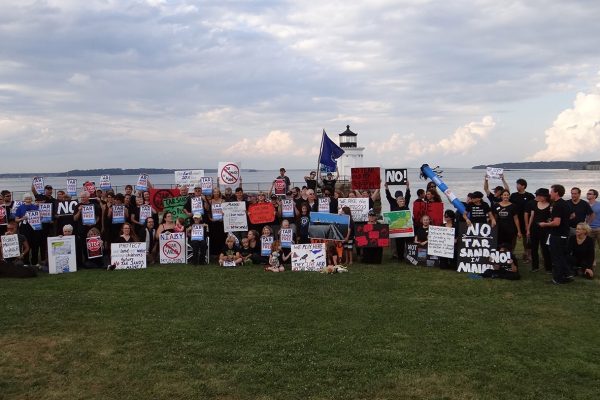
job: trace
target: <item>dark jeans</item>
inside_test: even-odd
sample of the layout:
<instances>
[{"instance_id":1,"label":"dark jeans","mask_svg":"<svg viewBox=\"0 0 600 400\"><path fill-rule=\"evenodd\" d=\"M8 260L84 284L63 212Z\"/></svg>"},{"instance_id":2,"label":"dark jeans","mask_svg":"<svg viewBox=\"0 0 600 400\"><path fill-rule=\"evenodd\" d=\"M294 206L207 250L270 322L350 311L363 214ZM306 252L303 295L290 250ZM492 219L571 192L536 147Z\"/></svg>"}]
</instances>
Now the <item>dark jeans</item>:
<instances>
[{"instance_id":1,"label":"dark jeans","mask_svg":"<svg viewBox=\"0 0 600 400\"><path fill-rule=\"evenodd\" d=\"M567 261L568 247L568 238L555 235L550 235L550 244L549 248L552 261L552 269L554 282L563 282L568 276L573 275Z\"/></svg>"},{"instance_id":2,"label":"dark jeans","mask_svg":"<svg viewBox=\"0 0 600 400\"><path fill-rule=\"evenodd\" d=\"M539 257L538 248L540 248L542 255L544 267L546 271L552 271L552 266L551 257L548 244L546 246L547 234L545 231L533 230L530 237L531 255L532 260L531 263L532 269L536 269L539 268Z\"/></svg>"},{"instance_id":3,"label":"dark jeans","mask_svg":"<svg viewBox=\"0 0 600 400\"><path fill-rule=\"evenodd\" d=\"M192 248L192 254L191 263L194 265L202 265L206 264L206 254L207 246L206 241L202 240L201 241L195 240L190 240L190 244Z\"/></svg>"}]
</instances>

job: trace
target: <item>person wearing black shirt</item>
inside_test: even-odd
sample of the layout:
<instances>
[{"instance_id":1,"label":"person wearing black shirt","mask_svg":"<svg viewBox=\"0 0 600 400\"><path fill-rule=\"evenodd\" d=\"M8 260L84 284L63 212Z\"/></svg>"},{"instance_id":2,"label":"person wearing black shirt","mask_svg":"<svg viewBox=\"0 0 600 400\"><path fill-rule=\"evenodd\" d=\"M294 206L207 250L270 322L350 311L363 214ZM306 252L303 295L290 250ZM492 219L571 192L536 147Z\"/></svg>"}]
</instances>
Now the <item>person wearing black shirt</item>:
<instances>
[{"instance_id":1,"label":"person wearing black shirt","mask_svg":"<svg viewBox=\"0 0 600 400\"><path fill-rule=\"evenodd\" d=\"M552 263L553 278L552 283L557 284L567 283L572 281L572 274L567 261L568 247L569 223L569 219L571 212L570 208L566 201L562 199L565 193L565 187L557 184L551 186L550 193L550 198L553 202L551 213L551 222L539 222L540 228L550 228L549 247Z\"/></svg>"},{"instance_id":2,"label":"person wearing black shirt","mask_svg":"<svg viewBox=\"0 0 600 400\"><path fill-rule=\"evenodd\" d=\"M579 223L586 222L587 218L593 214L593 211L589 203L585 201L580 199L581 193L581 189L577 187L573 187L571 190L571 198L568 203L571 209L571 213L569 222L570 230L570 236L574 236L576 233L576 227Z\"/></svg>"},{"instance_id":3,"label":"person wearing black shirt","mask_svg":"<svg viewBox=\"0 0 600 400\"><path fill-rule=\"evenodd\" d=\"M305 182L308 189L311 189L316 191L317 187L317 176L316 171L311 171L310 174L304 177Z\"/></svg>"},{"instance_id":4,"label":"person wearing black shirt","mask_svg":"<svg viewBox=\"0 0 600 400\"><path fill-rule=\"evenodd\" d=\"M493 194L489 189L489 183L487 173L484 179L484 184L483 188L489 201L491 206L502 201L501 197L503 190L509 190L509 186L504 177L503 173L501 177L503 186L496 186L493 190Z\"/></svg>"},{"instance_id":5,"label":"person wearing black shirt","mask_svg":"<svg viewBox=\"0 0 600 400\"><path fill-rule=\"evenodd\" d=\"M335 190L336 183L339 178L339 171L336 170L336 176L334 180L333 176L334 175L330 172L327 173L326 178L322 178L322 187L327 187L331 188L332 191Z\"/></svg>"},{"instance_id":6,"label":"person wearing black shirt","mask_svg":"<svg viewBox=\"0 0 600 400\"><path fill-rule=\"evenodd\" d=\"M509 199L510 202L515 205L521 232L526 232L526 227L529 215L526 215L526 205L536 197L534 195L526 191L527 185L527 181L521 178L516 181L517 192L512 193ZM527 262L530 258L530 252L529 245L525 236L523 238L523 246L524 250L523 259Z\"/></svg>"},{"instance_id":7,"label":"person wearing black shirt","mask_svg":"<svg viewBox=\"0 0 600 400\"><path fill-rule=\"evenodd\" d=\"M483 193L476 191L470 195L472 200L471 204L468 204L464 213L463 216L467 223L467 225L471 225L473 223L488 223L488 218L492 227L496 226L496 221L492 212L490 206L482 201L483 197Z\"/></svg>"},{"instance_id":8,"label":"person wearing black shirt","mask_svg":"<svg viewBox=\"0 0 600 400\"><path fill-rule=\"evenodd\" d=\"M286 171L284 167L280 168L280 175L276 177L274 181L273 180L273 185L275 184L275 180L280 179L284 180L285 184L285 193L287 193L288 192L291 185L291 182L289 177L285 175Z\"/></svg>"},{"instance_id":9,"label":"person wearing black shirt","mask_svg":"<svg viewBox=\"0 0 600 400\"><path fill-rule=\"evenodd\" d=\"M530 216L526 233L530 243L531 251L531 272L538 272L540 262L538 248L541 249L544 267L546 272L552 272L551 258L548 247L546 244L548 235L548 228L541 228L539 225L540 222L547 222L551 220L551 208L549 202L550 194L547 188L540 188L535 192L536 200L529 207Z\"/></svg>"},{"instance_id":10,"label":"person wearing black shirt","mask_svg":"<svg viewBox=\"0 0 600 400\"><path fill-rule=\"evenodd\" d=\"M588 235L591 233L591 229L587 223L583 222L576 225L576 235L569 237L569 261L574 271L579 275L584 276L589 279L593 278L595 266L595 251L594 240Z\"/></svg>"}]
</instances>

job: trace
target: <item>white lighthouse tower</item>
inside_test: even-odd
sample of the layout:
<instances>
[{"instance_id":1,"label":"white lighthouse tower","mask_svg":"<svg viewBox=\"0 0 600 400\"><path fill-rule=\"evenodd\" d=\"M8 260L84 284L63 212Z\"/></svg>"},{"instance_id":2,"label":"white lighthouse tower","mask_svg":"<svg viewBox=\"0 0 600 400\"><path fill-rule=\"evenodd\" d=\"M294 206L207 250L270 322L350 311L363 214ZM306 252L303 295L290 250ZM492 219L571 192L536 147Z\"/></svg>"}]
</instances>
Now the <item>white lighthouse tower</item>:
<instances>
[{"instance_id":1,"label":"white lighthouse tower","mask_svg":"<svg viewBox=\"0 0 600 400\"><path fill-rule=\"evenodd\" d=\"M357 147L357 133L352 132L349 125L347 125L347 130L339 134L339 145L345 152L339 160L339 165L338 167L340 175L340 179L346 180L350 180L351 174L351 168L356 167L363 167L363 154L364 147Z\"/></svg>"}]
</instances>

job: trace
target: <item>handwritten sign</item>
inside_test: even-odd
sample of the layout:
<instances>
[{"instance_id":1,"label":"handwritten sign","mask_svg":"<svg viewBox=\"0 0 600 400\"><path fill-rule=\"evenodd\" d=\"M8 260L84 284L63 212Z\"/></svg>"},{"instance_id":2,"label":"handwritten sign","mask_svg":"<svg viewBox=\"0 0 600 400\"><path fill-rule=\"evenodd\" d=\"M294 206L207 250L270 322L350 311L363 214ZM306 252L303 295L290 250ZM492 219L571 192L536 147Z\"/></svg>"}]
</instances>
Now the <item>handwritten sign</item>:
<instances>
[{"instance_id":1,"label":"handwritten sign","mask_svg":"<svg viewBox=\"0 0 600 400\"><path fill-rule=\"evenodd\" d=\"M160 264L170 264L177 263L184 264L187 262L186 251L186 237L184 232L174 232L172 233L162 233L159 238Z\"/></svg>"},{"instance_id":2,"label":"handwritten sign","mask_svg":"<svg viewBox=\"0 0 600 400\"><path fill-rule=\"evenodd\" d=\"M249 206L248 211L248 216L252 224L272 223L275 218L275 211L274 207L272 203L257 203Z\"/></svg>"},{"instance_id":3,"label":"handwritten sign","mask_svg":"<svg viewBox=\"0 0 600 400\"><path fill-rule=\"evenodd\" d=\"M292 244L291 257L292 271L320 271L326 267L326 250L325 243L312 243L308 244Z\"/></svg>"},{"instance_id":4,"label":"handwritten sign","mask_svg":"<svg viewBox=\"0 0 600 400\"><path fill-rule=\"evenodd\" d=\"M111 182L111 178L110 175L101 175L100 178L99 185L100 189L104 190L104 191L113 189L112 188Z\"/></svg>"},{"instance_id":5,"label":"handwritten sign","mask_svg":"<svg viewBox=\"0 0 600 400\"><path fill-rule=\"evenodd\" d=\"M239 163L233 162L219 162L218 167L218 174L219 180L222 184L227 185L239 185L241 175L240 170Z\"/></svg>"},{"instance_id":6,"label":"handwritten sign","mask_svg":"<svg viewBox=\"0 0 600 400\"><path fill-rule=\"evenodd\" d=\"M369 167L367 168L351 168L351 174L352 190L358 190L379 189L381 185L380 172L380 167Z\"/></svg>"},{"instance_id":7,"label":"handwritten sign","mask_svg":"<svg viewBox=\"0 0 600 400\"><path fill-rule=\"evenodd\" d=\"M5 235L1 236L2 253L4 258L7 259L12 258L16 258L21 256L21 251L17 234L13 234L11 235Z\"/></svg>"},{"instance_id":8,"label":"handwritten sign","mask_svg":"<svg viewBox=\"0 0 600 400\"><path fill-rule=\"evenodd\" d=\"M186 186L190 187L199 184L201 179L204 175L204 170L183 170L179 171L174 171L175 183L181 186Z\"/></svg>"},{"instance_id":9,"label":"handwritten sign","mask_svg":"<svg viewBox=\"0 0 600 400\"><path fill-rule=\"evenodd\" d=\"M455 228L430 225L427 241L428 255L432 255L441 257L452 258L454 257Z\"/></svg>"},{"instance_id":10,"label":"handwritten sign","mask_svg":"<svg viewBox=\"0 0 600 400\"><path fill-rule=\"evenodd\" d=\"M76 196L77 194L77 179L73 178L68 178L66 181L66 191L69 196Z\"/></svg>"},{"instance_id":11,"label":"handwritten sign","mask_svg":"<svg viewBox=\"0 0 600 400\"><path fill-rule=\"evenodd\" d=\"M245 202L227 202L222 205L223 212L223 216L224 232L243 232L248 230L248 226Z\"/></svg>"},{"instance_id":12,"label":"handwritten sign","mask_svg":"<svg viewBox=\"0 0 600 400\"><path fill-rule=\"evenodd\" d=\"M338 198L338 213L342 213L342 208L346 206L350 208L351 213L352 217L355 222L364 222L368 221L369 202L369 198Z\"/></svg>"},{"instance_id":13,"label":"handwritten sign","mask_svg":"<svg viewBox=\"0 0 600 400\"><path fill-rule=\"evenodd\" d=\"M187 196L181 196L177 197L167 198L163 199L164 213L171 212L174 220L178 218L187 218L187 215L184 210L184 207L187 201Z\"/></svg>"},{"instance_id":14,"label":"handwritten sign","mask_svg":"<svg viewBox=\"0 0 600 400\"><path fill-rule=\"evenodd\" d=\"M412 214L410 210L399 210L401 211L385 212L383 213L383 217L385 222L389 224L389 238L414 237L414 227L413 223Z\"/></svg>"},{"instance_id":15,"label":"handwritten sign","mask_svg":"<svg viewBox=\"0 0 600 400\"><path fill-rule=\"evenodd\" d=\"M497 233L497 227L492 228L488 223L473 223L470 227L465 224L460 225L458 264L457 272L477 273L481 275L485 270L493 268L490 256L496 247Z\"/></svg>"},{"instance_id":16,"label":"handwritten sign","mask_svg":"<svg viewBox=\"0 0 600 400\"><path fill-rule=\"evenodd\" d=\"M385 169L385 182L389 185L406 185L407 179L407 169Z\"/></svg>"},{"instance_id":17,"label":"handwritten sign","mask_svg":"<svg viewBox=\"0 0 600 400\"><path fill-rule=\"evenodd\" d=\"M75 236L71 236L47 237L48 255L48 266L50 274L58 274L62 273L75 272L77 271L76 258L76 253Z\"/></svg>"},{"instance_id":18,"label":"handwritten sign","mask_svg":"<svg viewBox=\"0 0 600 400\"><path fill-rule=\"evenodd\" d=\"M115 243L111 244L111 264L116 266L116 270L131 269L146 269L146 242L133 242L131 243Z\"/></svg>"},{"instance_id":19,"label":"handwritten sign","mask_svg":"<svg viewBox=\"0 0 600 400\"><path fill-rule=\"evenodd\" d=\"M501 180L503 175L503 168L500 168L486 167L486 176L488 179L492 179Z\"/></svg>"}]
</instances>

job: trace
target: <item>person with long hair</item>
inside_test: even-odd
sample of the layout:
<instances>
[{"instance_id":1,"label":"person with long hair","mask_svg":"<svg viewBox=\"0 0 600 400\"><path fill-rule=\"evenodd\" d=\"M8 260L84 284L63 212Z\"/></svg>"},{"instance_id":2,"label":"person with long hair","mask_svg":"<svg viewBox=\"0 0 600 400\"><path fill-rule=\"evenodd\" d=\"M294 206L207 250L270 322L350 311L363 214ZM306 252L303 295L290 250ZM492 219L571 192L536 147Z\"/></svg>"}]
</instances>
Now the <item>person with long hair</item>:
<instances>
[{"instance_id":1,"label":"person with long hair","mask_svg":"<svg viewBox=\"0 0 600 400\"><path fill-rule=\"evenodd\" d=\"M552 267L549 249L546 244L548 236L548 229L540 227L540 222L545 222L550 220L551 212L551 207L549 201L550 194L548 189L544 188L539 188L535 193L535 202L530 208L526 234L530 244L531 254L531 271L536 273L539 269L540 261L538 250L541 250L544 268L546 272L552 272Z\"/></svg>"},{"instance_id":2,"label":"person with long hair","mask_svg":"<svg viewBox=\"0 0 600 400\"><path fill-rule=\"evenodd\" d=\"M518 215L517 208L510 201L510 191L505 189L501 194L501 201L493 205L492 210L495 216L498 228L498 243L509 243L513 249L515 245L517 237L522 239L522 233Z\"/></svg>"},{"instance_id":3,"label":"person with long hair","mask_svg":"<svg viewBox=\"0 0 600 400\"><path fill-rule=\"evenodd\" d=\"M117 239L115 243L124 243L139 242L139 240L130 222L126 222L122 224L120 231L120 235L118 239Z\"/></svg>"}]
</instances>

